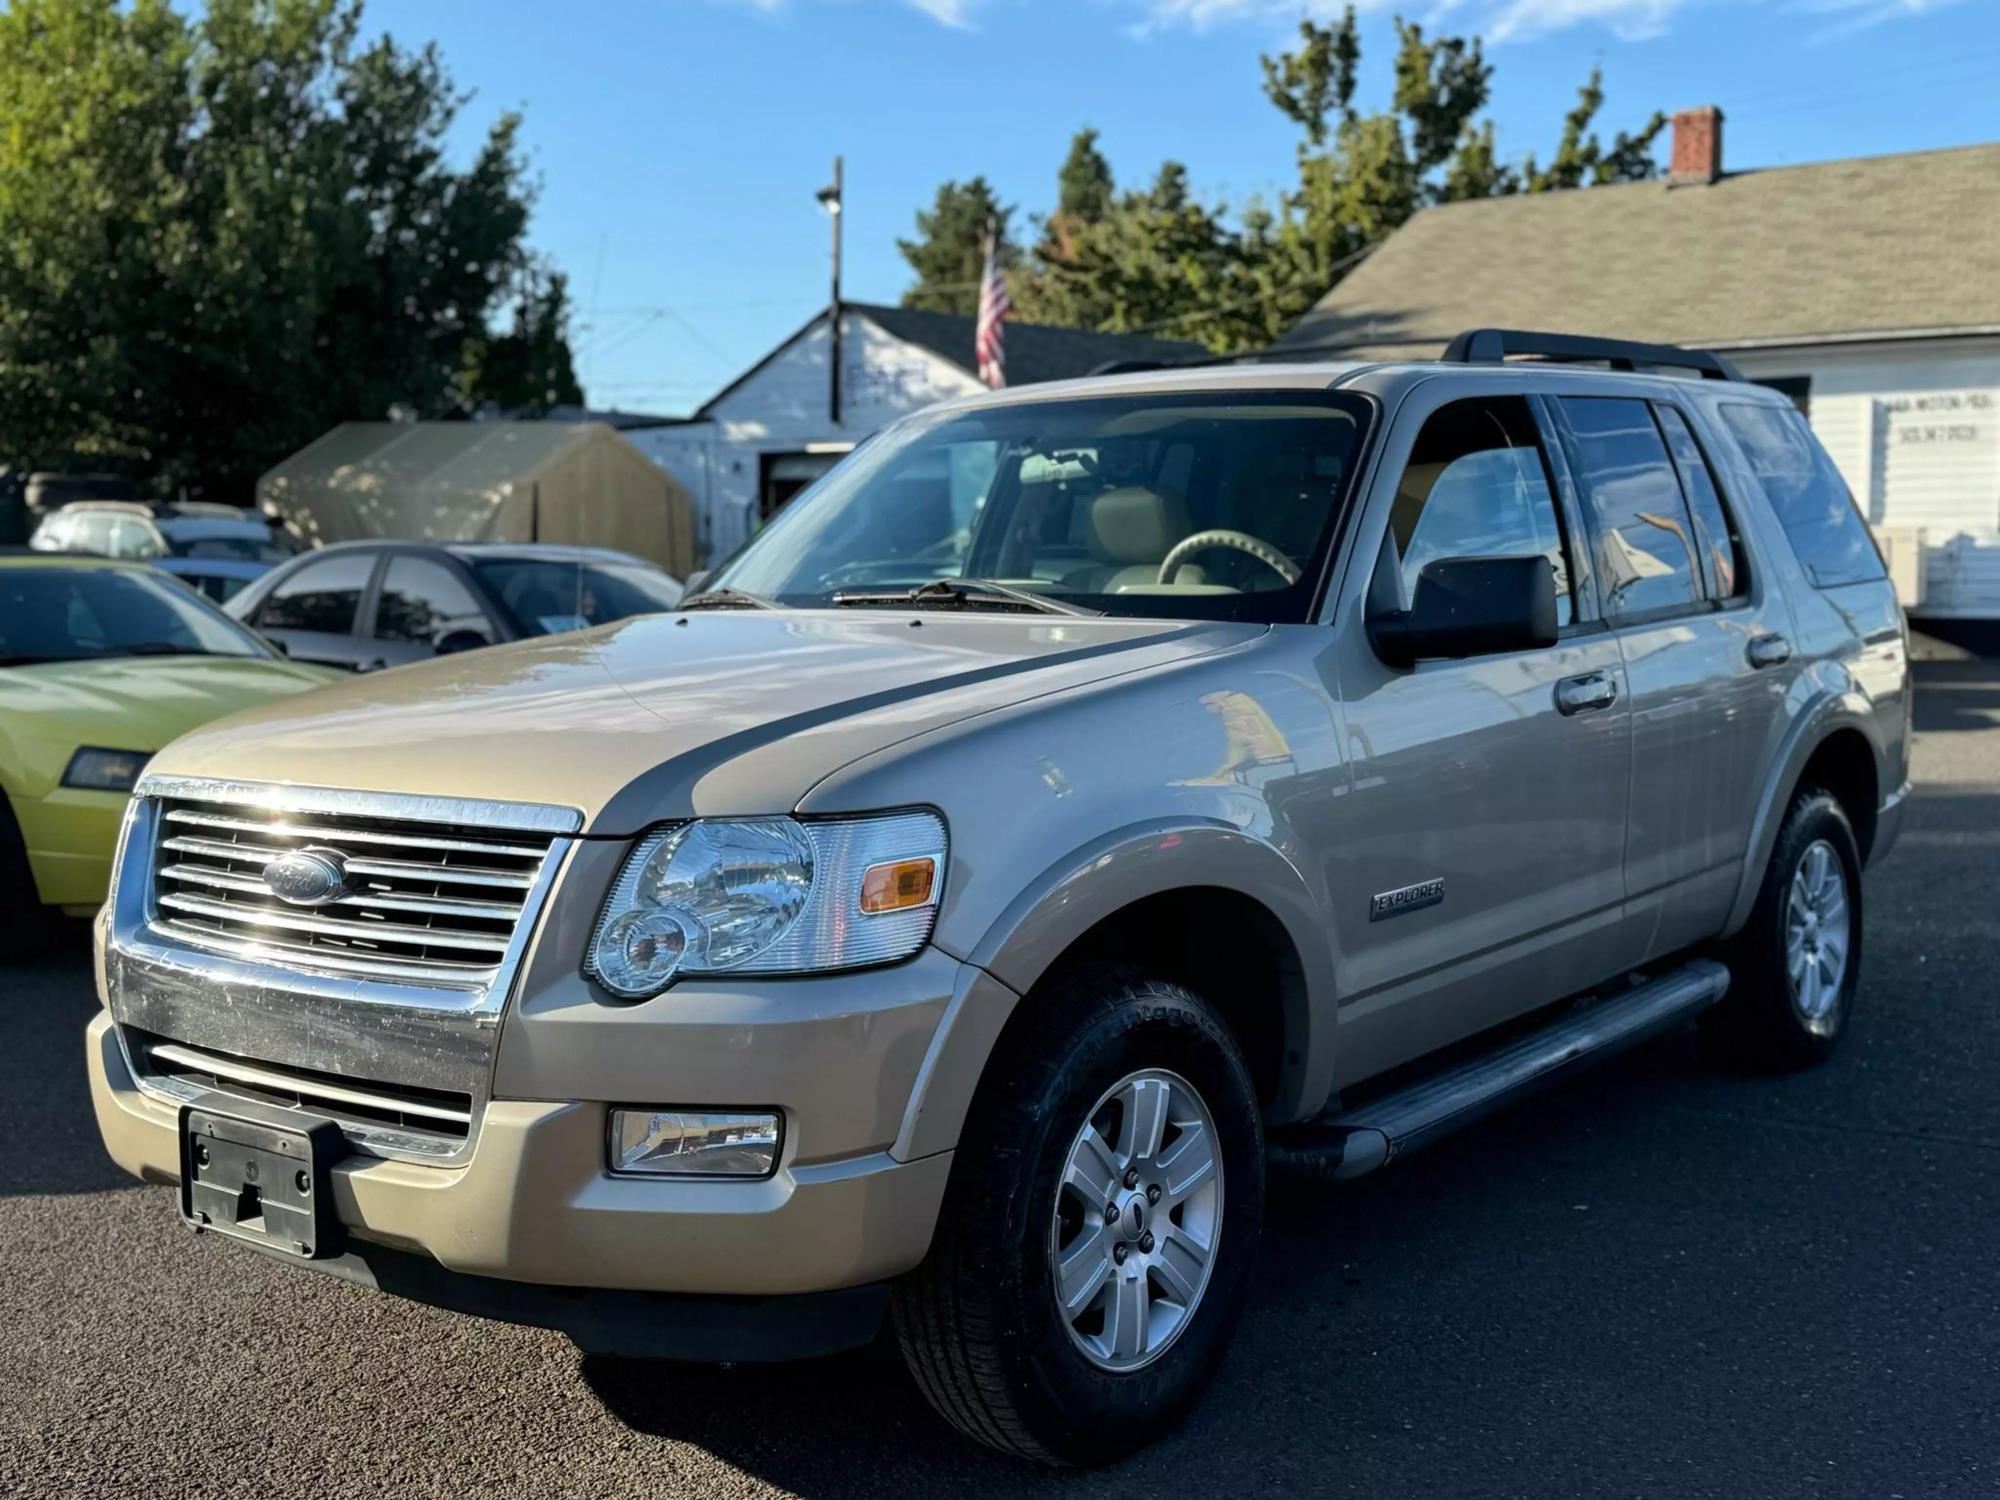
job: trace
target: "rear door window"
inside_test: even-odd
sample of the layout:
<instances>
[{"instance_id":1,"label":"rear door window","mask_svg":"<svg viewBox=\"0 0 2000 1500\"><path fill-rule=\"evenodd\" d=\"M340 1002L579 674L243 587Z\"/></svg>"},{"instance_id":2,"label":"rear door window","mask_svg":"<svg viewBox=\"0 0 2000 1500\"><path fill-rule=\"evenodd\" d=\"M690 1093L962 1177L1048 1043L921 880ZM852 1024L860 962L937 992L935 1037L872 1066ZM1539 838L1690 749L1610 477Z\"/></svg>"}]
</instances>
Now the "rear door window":
<instances>
[{"instance_id":1,"label":"rear door window","mask_svg":"<svg viewBox=\"0 0 2000 1500\"><path fill-rule=\"evenodd\" d=\"M1722 498L1713 473L1684 415L1672 406L1656 405L1655 413L1676 464L1693 517L1701 563L1709 594L1719 600L1734 599L1743 593L1748 584L1741 563L1740 545L1734 522Z\"/></svg>"},{"instance_id":2,"label":"rear door window","mask_svg":"<svg viewBox=\"0 0 2000 1500\"><path fill-rule=\"evenodd\" d=\"M346 634L353 630L359 606L376 561L374 552L346 553L307 563L278 584L260 608L256 623L262 628Z\"/></svg>"},{"instance_id":3,"label":"rear door window","mask_svg":"<svg viewBox=\"0 0 2000 1500\"><path fill-rule=\"evenodd\" d=\"M1693 539L1693 525L1673 463L1648 402L1631 398L1565 397L1559 399L1575 451L1577 475L1594 534L1597 577L1607 616L1614 619L1691 608L1701 600L1702 588Z\"/></svg>"},{"instance_id":4,"label":"rear door window","mask_svg":"<svg viewBox=\"0 0 2000 1500\"><path fill-rule=\"evenodd\" d=\"M391 557L377 605L372 635L377 639L422 644L435 649L449 637L460 637L452 643L458 649L493 643L494 630L479 600L467 584L441 564L426 558L403 555Z\"/></svg>"},{"instance_id":5,"label":"rear door window","mask_svg":"<svg viewBox=\"0 0 2000 1500\"><path fill-rule=\"evenodd\" d=\"M1787 407L1725 403L1720 406L1722 416L1759 481L1809 578L1818 587L1881 579L1886 573L1871 535L1843 479L1797 410Z\"/></svg>"}]
</instances>

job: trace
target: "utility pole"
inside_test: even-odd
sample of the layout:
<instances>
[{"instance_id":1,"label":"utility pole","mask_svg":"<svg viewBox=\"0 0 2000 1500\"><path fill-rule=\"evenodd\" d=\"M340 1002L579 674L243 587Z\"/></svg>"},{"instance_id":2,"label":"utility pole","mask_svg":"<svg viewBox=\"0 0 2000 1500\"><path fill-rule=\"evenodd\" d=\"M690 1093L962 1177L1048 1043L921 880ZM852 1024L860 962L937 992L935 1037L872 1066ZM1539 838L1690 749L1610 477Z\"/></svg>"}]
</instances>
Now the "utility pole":
<instances>
[{"instance_id":1,"label":"utility pole","mask_svg":"<svg viewBox=\"0 0 2000 1500\"><path fill-rule=\"evenodd\" d=\"M843 158L836 155L832 183L818 192L817 200L830 216L832 239L829 363L829 410L831 422L838 428L842 417L842 258Z\"/></svg>"}]
</instances>

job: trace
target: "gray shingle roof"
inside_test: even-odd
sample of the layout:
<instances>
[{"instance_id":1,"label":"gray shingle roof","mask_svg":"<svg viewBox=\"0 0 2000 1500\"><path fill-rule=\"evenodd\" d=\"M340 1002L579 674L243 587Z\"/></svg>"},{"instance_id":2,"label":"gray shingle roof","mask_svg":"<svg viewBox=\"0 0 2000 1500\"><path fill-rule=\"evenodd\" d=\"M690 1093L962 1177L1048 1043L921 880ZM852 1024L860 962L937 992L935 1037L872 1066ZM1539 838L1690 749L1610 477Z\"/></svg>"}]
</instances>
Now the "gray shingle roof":
<instances>
[{"instance_id":1,"label":"gray shingle roof","mask_svg":"<svg viewBox=\"0 0 2000 1500\"><path fill-rule=\"evenodd\" d=\"M1177 361L1206 358L1209 351L1196 344L1123 334L1103 333L1010 321L1005 325L1004 340L1009 385L1021 385L1081 377L1106 362L1129 360ZM974 352L975 319L966 316L880 305L847 303L849 310L862 314L892 336L923 347L973 374L978 365Z\"/></svg>"},{"instance_id":2,"label":"gray shingle roof","mask_svg":"<svg viewBox=\"0 0 2000 1500\"><path fill-rule=\"evenodd\" d=\"M1812 342L1858 335L2000 327L2000 144L1728 174L1714 184L1672 187L1652 182L1452 204L1420 212L1344 279L1280 343L1336 346L1369 357L1429 356L1461 329L1483 326L1534 328L1709 347Z\"/></svg>"}]
</instances>

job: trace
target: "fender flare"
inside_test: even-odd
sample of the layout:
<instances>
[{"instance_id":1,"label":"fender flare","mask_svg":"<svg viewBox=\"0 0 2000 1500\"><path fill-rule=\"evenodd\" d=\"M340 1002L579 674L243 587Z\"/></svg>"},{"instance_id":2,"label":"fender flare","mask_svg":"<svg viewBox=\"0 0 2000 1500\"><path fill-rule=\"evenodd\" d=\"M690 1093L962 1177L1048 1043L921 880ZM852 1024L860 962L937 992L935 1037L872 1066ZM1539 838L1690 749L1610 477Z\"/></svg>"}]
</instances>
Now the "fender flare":
<instances>
[{"instance_id":1,"label":"fender flare","mask_svg":"<svg viewBox=\"0 0 2000 1500\"><path fill-rule=\"evenodd\" d=\"M1757 805L1736 896L1720 937L1732 937L1747 923L1762 887L1765 871L1781 825L1809 761L1835 732L1851 729L1861 734L1874 758L1878 796L1890 782L1885 753L1871 727L1870 704L1850 683L1837 692L1821 686L1793 721Z\"/></svg>"},{"instance_id":2,"label":"fender flare","mask_svg":"<svg viewBox=\"0 0 2000 1500\"><path fill-rule=\"evenodd\" d=\"M926 1053L891 1155L907 1161L954 1147L986 1063L1020 1000L1076 941L1101 921L1147 897L1206 886L1224 887L1260 902L1281 924L1298 956L1302 972L1301 998L1288 999L1283 1020L1285 1043L1278 1092L1269 1113L1273 1120L1297 1118L1315 1111L1330 1091L1334 1070L1333 962L1319 906L1304 875L1278 848L1230 823L1182 818L1132 825L1082 846L1049 866L996 918L970 953L959 955L966 966Z\"/></svg>"}]
</instances>

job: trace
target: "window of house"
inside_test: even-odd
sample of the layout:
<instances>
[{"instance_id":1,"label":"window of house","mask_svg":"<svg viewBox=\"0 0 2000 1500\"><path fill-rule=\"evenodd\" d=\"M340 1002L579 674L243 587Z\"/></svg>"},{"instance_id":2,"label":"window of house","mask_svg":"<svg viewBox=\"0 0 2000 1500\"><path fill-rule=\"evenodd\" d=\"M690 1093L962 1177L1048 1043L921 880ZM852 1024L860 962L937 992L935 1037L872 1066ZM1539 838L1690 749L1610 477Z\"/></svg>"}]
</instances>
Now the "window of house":
<instances>
[{"instance_id":1,"label":"window of house","mask_svg":"<svg viewBox=\"0 0 2000 1500\"><path fill-rule=\"evenodd\" d=\"M460 649L476 644L492 644L494 637L491 623L475 593L448 568L427 558L400 555L391 557L377 603L372 636L384 640L425 644L435 649L449 637L462 637L452 644Z\"/></svg>"},{"instance_id":2,"label":"window of house","mask_svg":"<svg viewBox=\"0 0 2000 1500\"><path fill-rule=\"evenodd\" d=\"M1679 473L1693 518L1703 573L1709 595L1718 600L1734 599L1744 591L1747 581L1741 565L1740 542L1732 518L1723 501L1713 473L1684 416L1674 407L1659 405L1654 409Z\"/></svg>"},{"instance_id":3,"label":"window of house","mask_svg":"<svg viewBox=\"0 0 2000 1500\"><path fill-rule=\"evenodd\" d=\"M345 553L308 563L276 586L260 607L256 623L262 628L298 630L337 634L350 633L377 556L372 552Z\"/></svg>"},{"instance_id":4,"label":"window of house","mask_svg":"<svg viewBox=\"0 0 2000 1500\"><path fill-rule=\"evenodd\" d=\"M1885 572L1879 552L1844 480L1797 411L1771 406L1725 403L1719 409L1763 488L1808 577L1819 587L1883 578Z\"/></svg>"},{"instance_id":5,"label":"window of house","mask_svg":"<svg viewBox=\"0 0 2000 1500\"><path fill-rule=\"evenodd\" d=\"M1456 557L1541 555L1550 559L1555 575L1559 626L1573 620L1569 570L1549 473L1527 402L1518 396L1459 400L1439 408L1426 421L1415 442L1392 509L1389 542L1396 550L1406 606L1411 602L1422 568L1430 562Z\"/></svg>"},{"instance_id":6,"label":"window of house","mask_svg":"<svg viewBox=\"0 0 2000 1500\"><path fill-rule=\"evenodd\" d=\"M1567 397L1559 398L1573 441L1579 487L1593 523L1597 579L1607 617L1626 617L1694 606L1703 593L1693 537L1693 524L1673 461L1647 401L1627 398Z\"/></svg>"}]
</instances>

